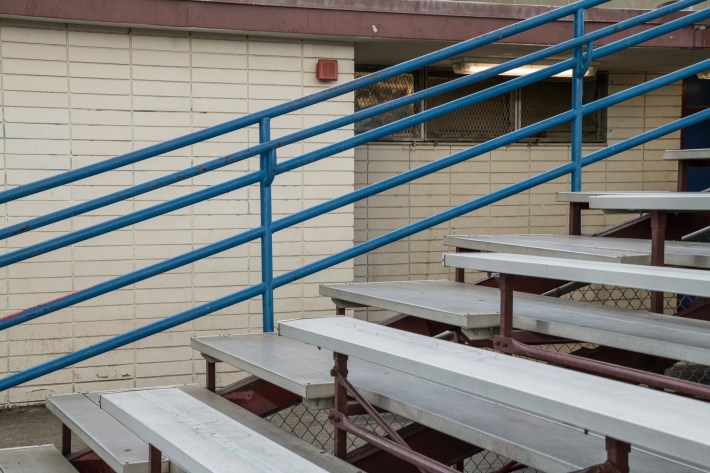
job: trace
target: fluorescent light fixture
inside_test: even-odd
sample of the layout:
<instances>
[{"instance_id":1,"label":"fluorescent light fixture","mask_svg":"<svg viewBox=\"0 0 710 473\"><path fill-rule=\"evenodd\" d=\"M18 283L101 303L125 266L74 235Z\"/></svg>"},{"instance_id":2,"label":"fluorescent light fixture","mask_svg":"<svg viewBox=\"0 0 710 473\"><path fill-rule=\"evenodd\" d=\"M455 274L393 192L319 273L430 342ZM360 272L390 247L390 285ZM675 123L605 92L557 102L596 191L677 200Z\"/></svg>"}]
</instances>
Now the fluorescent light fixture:
<instances>
[{"instance_id":1,"label":"fluorescent light fixture","mask_svg":"<svg viewBox=\"0 0 710 473\"><path fill-rule=\"evenodd\" d=\"M485 58L470 58L464 57L451 60L453 70L457 74L472 74L483 71L502 64L504 60ZM503 72L499 75L506 76L520 76L527 75L545 68L555 63L548 64L536 64L526 65ZM573 77L573 70L569 69L551 77L558 77L569 78ZM594 76L597 71L596 65L591 65L584 76Z\"/></svg>"},{"instance_id":2,"label":"fluorescent light fixture","mask_svg":"<svg viewBox=\"0 0 710 473\"><path fill-rule=\"evenodd\" d=\"M698 73L697 74L697 78L699 79L706 80L710 80L710 70L706 70L706 71Z\"/></svg>"}]
</instances>

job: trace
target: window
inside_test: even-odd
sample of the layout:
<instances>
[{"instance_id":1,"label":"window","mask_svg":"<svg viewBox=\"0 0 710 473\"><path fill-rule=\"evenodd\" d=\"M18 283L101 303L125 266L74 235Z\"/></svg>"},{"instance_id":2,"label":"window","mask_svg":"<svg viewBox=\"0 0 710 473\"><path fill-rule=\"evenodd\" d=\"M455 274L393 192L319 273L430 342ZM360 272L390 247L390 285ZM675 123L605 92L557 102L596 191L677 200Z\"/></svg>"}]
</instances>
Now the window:
<instances>
[{"instance_id":1,"label":"window","mask_svg":"<svg viewBox=\"0 0 710 473\"><path fill-rule=\"evenodd\" d=\"M456 142L479 142L488 140L571 109L571 79L552 78L461 109L425 123L398 132L382 139L393 141L409 141L414 140ZM447 70L427 69L403 74L355 92L355 110L359 111L460 77ZM508 80L510 78L493 78L362 121L355 125L355 133L361 133L417 113L421 110L435 107ZM606 120L604 110L586 116L583 121L583 143L600 143L606 141ZM522 142L568 143L571 138L572 123L570 122L531 136ZM584 78L584 103L593 101L606 95L607 76L599 72L596 76ZM373 72L374 68L359 68L355 77L360 77Z\"/></svg>"}]
</instances>

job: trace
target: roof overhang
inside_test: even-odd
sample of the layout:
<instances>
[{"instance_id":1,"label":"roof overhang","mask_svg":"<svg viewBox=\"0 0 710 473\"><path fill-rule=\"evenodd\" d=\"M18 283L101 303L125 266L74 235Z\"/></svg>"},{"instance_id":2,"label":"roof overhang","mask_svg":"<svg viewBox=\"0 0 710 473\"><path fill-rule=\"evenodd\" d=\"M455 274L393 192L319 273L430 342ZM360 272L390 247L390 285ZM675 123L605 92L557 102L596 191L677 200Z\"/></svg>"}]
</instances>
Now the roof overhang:
<instances>
[{"instance_id":1,"label":"roof overhang","mask_svg":"<svg viewBox=\"0 0 710 473\"><path fill-rule=\"evenodd\" d=\"M37 20L164 28L310 37L314 36L351 41L355 39L396 39L459 42L550 10L542 6L423 0L119 0L1 0L0 16ZM572 37L571 17L501 41L514 44L544 45L555 44ZM694 48L710 47L710 29L698 24L645 43L649 47ZM638 10L595 8L587 12L587 31L600 28L639 14ZM636 28L612 37L616 39L650 28L653 24ZM679 12L665 18L676 18L689 12Z\"/></svg>"}]
</instances>

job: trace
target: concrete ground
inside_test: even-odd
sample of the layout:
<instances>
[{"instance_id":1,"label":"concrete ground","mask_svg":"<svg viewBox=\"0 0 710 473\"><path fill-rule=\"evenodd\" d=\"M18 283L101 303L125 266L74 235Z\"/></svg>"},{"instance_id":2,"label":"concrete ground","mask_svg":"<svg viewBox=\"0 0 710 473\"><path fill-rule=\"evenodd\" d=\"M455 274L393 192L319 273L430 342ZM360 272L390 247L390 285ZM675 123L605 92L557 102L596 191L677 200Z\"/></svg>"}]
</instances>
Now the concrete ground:
<instances>
[{"instance_id":1,"label":"concrete ground","mask_svg":"<svg viewBox=\"0 0 710 473\"><path fill-rule=\"evenodd\" d=\"M43 406L34 406L32 407L20 407L0 410L0 448L5 448L45 444L54 444L59 450L61 445L61 422ZM75 435L72 441L73 450L77 450L86 446Z\"/></svg>"}]
</instances>

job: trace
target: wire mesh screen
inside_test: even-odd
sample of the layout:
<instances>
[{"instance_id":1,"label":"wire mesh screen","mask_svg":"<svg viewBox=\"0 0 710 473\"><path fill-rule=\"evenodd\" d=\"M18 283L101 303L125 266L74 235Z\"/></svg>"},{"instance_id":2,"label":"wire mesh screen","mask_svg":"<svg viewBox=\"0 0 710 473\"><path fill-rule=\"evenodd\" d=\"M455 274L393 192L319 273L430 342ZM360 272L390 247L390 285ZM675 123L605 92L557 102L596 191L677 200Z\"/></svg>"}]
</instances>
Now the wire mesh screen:
<instances>
[{"instance_id":1,"label":"wire mesh screen","mask_svg":"<svg viewBox=\"0 0 710 473\"><path fill-rule=\"evenodd\" d=\"M334 429L328 418L328 409L310 409L302 404L298 404L273 414L267 418L271 423L325 451L334 452ZM351 420L360 426L381 435L385 434L384 430L368 415L350 416ZM396 430L400 429L412 423L411 421L391 413L382 414L385 421ZM348 452L360 447L366 443L352 435L348 435Z\"/></svg>"},{"instance_id":2,"label":"wire mesh screen","mask_svg":"<svg viewBox=\"0 0 710 473\"><path fill-rule=\"evenodd\" d=\"M310 409L302 404L298 404L266 417L271 423L325 451L332 452L334 444L334 429L328 420L328 410L320 410ZM507 463L509 459L490 451L483 451L469 458L464 461L464 472L469 473L492 473ZM382 436L384 432L368 415L353 416L351 419L362 427L375 431ZM397 415L387 413L382 416L397 431L412 422ZM348 452L364 445L363 441L348 434ZM521 471L525 473L543 473L530 467Z\"/></svg>"},{"instance_id":3,"label":"wire mesh screen","mask_svg":"<svg viewBox=\"0 0 710 473\"><path fill-rule=\"evenodd\" d=\"M479 142L488 140L571 109L571 79L552 78L526 87L455 111L417 126L411 127L383 138L385 140L417 140L459 142ZM428 88L443 84L459 77L448 70L430 68L401 75L355 91L355 110L359 111ZM356 133L361 133L415 114L424 109L429 109L485 89L509 79L493 78L444 94L356 123L355 128ZM586 116L583 121L583 143L598 143L606 140L606 111L600 111ZM584 79L583 101L587 103L605 96L608 79L606 74L601 73ZM571 124L567 123L547 130L523 140L527 142L534 141L569 143L571 138ZM372 72L375 68L364 66L354 74L357 78Z\"/></svg>"},{"instance_id":4,"label":"wire mesh screen","mask_svg":"<svg viewBox=\"0 0 710 473\"><path fill-rule=\"evenodd\" d=\"M426 138L430 140L469 141L484 141L507 133L514 130L514 111L511 106L511 94L505 94L460 109L425 123L425 130ZM431 98L426 101L426 108L429 109L488 88L501 82L499 79L490 79ZM453 74L442 71L428 71L426 77L426 87L430 88L450 81L456 78Z\"/></svg>"},{"instance_id":5,"label":"wire mesh screen","mask_svg":"<svg viewBox=\"0 0 710 473\"><path fill-rule=\"evenodd\" d=\"M524 127L569 110L572 106L572 83L570 79L558 78L554 78L530 85L520 90L521 99L520 104L521 126ZM602 125L604 112L600 111L584 117L582 134L584 142L600 142L606 139L605 132L606 128ZM530 136L528 140L555 141L570 141L572 134L572 123L570 122L546 130L540 133ZM593 77L585 77L583 85L583 102L588 103L601 97L604 93L602 85L606 83L601 74Z\"/></svg>"},{"instance_id":6,"label":"wire mesh screen","mask_svg":"<svg viewBox=\"0 0 710 473\"><path fill-rule=\"evenodd\" d=\"M567 299L599 304L624 309L650 311L650 297L649 292L644 290L600 285L588 285L560 297ZM679 361L665 371L666 375L682 379L710 385L710 367L684 361ZM707 299L680 295L666 294L664 306L664 313L670 315L675 314L678 310L687 308L693 304L703 304Z\"/></svg>"},{"instance_id":7,"label":"wire mesh screen","mask_svg":"<svg viewBox=\"0 0 710 473\"><path fill-rule=\"evenodd\" d=\"M380 82L356 91L355 96L355 112L359 111L409 95L415 92L416 75L412 73L407 73ZM420 103L414 103L355 123L355 130L356 134L364 132L413 115L420 111ZM421 127L415 126L397 132L388 136L388 139L412 139L421 138ZM354 77L358 78L367 75L372 71L356 71Z\"/></svg>"}]
</instances>

